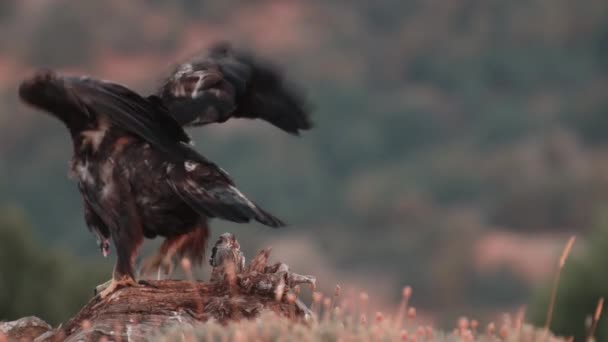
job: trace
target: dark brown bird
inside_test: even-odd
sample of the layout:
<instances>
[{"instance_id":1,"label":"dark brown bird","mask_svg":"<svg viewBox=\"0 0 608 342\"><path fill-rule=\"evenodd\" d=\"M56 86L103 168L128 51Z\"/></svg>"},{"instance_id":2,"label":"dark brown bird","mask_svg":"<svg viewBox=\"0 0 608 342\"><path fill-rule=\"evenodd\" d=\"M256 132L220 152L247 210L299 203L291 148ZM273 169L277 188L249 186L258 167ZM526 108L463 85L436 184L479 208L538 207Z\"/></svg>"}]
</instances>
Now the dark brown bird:
<instances>
[{"instance_id":1,"label":"dark brown bird","mask_svg":"<svg viewBox=\"0 0 608 342\"><path fill-rule=\"evenodd\" d=\"M72 137L74 153L71 164L71 172L76 179L85 204L85 217L88 227L98 236L102 250L106 251L109 239L115 244L117 257L111 284L100 293L103 298L119 287L136 285L134 274L134 261L144 237L151 238L163 236L172 241L186 234L200 234L206 242L207 234L206 219L216 217L241 223L253 220L272 227L284 226L283 222L259 207L241 193L227 173L192 149L189 138L158 97L145 98L119 84L82 77L67 77L44 69L23 82L18 89L22 101L52 114L66 125Z\"/></svg>"},{"instance_id":2,"label":"dark brown bird","mask_svg":"<svg viewBox=\"0 0 608 342\"><path fill-rule=\"evenodd\" d=\"M293 135L299 135L300 131L313 128L310 112L310 107L301 92L296 91L295 87L288 82L279 68L247 51L234 49L227 42L215 43L208 51L176 66L165 80L156 95L148 96L149 100L167 107L172 117L182 126L196 126L224 122L231 118L262 119ZM170 237L164 242L156 255L146 260L142 268L142 274L163 270L165 274L171 273L174 263L174 256L189 258L197 264L202 264L205 247L209 236L207 220L201 219L199 228L183 234Z\"/></svg>"}]
</instances>

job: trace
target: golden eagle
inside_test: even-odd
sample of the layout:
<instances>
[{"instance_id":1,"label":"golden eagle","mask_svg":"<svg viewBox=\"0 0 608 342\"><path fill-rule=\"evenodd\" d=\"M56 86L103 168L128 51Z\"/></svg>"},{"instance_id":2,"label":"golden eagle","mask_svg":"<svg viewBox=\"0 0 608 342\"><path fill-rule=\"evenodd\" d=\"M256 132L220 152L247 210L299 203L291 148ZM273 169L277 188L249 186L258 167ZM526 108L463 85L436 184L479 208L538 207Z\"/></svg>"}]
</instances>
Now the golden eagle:
<instances>
[{"instance_id":1,"label":"golden eagle","mask_svg":"<svg viewBox=\"0 0 608 342\"><path fill-rule=\"evenodd\" d=\"M202 259L208 235L207 219L216 217L240 223L255 220L270 227L281 227L285 223L259 207L241 193L227 173L192 149L189 138L181 126L224 121L231 117L261 118L293 134L311 127L309 114L300 96L286 86L279 72L246 54L238 54L223 44L212 48L210 55L181 65L156 95L144 97L119 84L86 77L63 76L50 70L40 70L20 84L19 95L26 103L49 112L66 125L72 137L74 152L71 169L84 200L85 221L90 230L96 234L102 251L107 254L110 238L118 254L111 283L100 294L103 298L120 286L135 286L134 261L143 238L162 236L167 238L153 264L160 265L175 254L188 255L198 261Z\"/></svg>"},{"instance_id":2,"label":"golden eagle","mask_svg":"<svg viewBox=\"0 0 608 342\"><path fill-rule=\"evenodd\" d=\"M182 126L196 126L223 122L231 118L260 118L293 135L299 135L299 131L313 128L309 107L303 96L286 81L277 67L247 51L234 49L225 41L212 46L206 54L202 54L176 66L165 80L156 94L148 97L152 101L160 103L168 108L173 118ZM156 255L145 261L141 272L146 273L156 270L169 274L173 267L173 256L187 257L199 265L202 261L208 236L208 229L199 228L187 233L167 238ZM201 222L201 227L207 224L206 220Z\"/></svg>"}]
</instances>

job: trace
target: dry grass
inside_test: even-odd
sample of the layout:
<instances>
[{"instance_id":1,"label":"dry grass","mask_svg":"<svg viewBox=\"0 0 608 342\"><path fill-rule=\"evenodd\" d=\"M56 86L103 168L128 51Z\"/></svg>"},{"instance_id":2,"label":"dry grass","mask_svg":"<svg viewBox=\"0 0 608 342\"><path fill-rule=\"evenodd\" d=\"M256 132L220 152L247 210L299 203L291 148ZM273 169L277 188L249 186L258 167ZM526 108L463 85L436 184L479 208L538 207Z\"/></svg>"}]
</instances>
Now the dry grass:
<instances>
[{"instance_id":1,"label":"dry grass","mask_svg":"<svg viewBox=\"0 0 608 342\"><path fill-rule=\"evenodd\" d=\"M482 326L478 320L472 320L465 317L459 318L452 332L446 332L437 330L417 317L416 308L409 305L413 292L410 286L403 288L402 301L394 313L370 312L369 295L364 292L356 295L341 296L342 290L338 285L333 295L327 297L317 291L313 293L311 306L315 319L307 325L296 323L270 312L265 313L255 320L231 323L225 326L213 321L196 326L175 328L156 338L156 341L314 341L410 341L414 342L433 341L481 341L486 342L503 341L548 342L574 340L554 336L549 330L556 300L561 273L575 241L575 237L570 237L561 255L551 293L546 322L544 328L537 328L525 322L525 307L513 315L505 314L500 322L490 322ZM594 334L603 309L604 301L602 297L598 302L597 307L588 331L587 341L594 341Z\"/></svg>"},{"instance_id":2,"label":"dry grass","mask_svg":"<svg viewBox=\"0 0 608 342\"><path fill-rule=\"evenodd\" d=\"M333 296L324 296L316 291L313 295L312 309L315 314L315 320L307 325L293 322L270 312L265 313L255 320L231 323L225 326L213 321L193 327L181 327L170 330L161 336L157 336L153 341L320 341L414 341L418 342L429 341L493 341L536 341L551 342L568 340L554 336L543 329L538 329L524 322L525 311L521 310L514 315L506 314L500 322L491 322L483 326L478 321L462 317L458 319L452 332L439 331L416 316L416 308L407 305L413 292L410 287L404 288L402 301L394 313L370 312L369 307L369 296L365 293L361 293L355 298L341 298L338 286Z\"/></svg>"},{"instance_id":3,"label":"dry grass","mask_svg":"<svg viewBox=\"0 0 608 342\"><path fill-rule=\"evenodd\" d=\"M568 241L562 253L558 264L558 268L555 276L551 293L549 307L547 311L547 316L545 325L545 329L548 331L550 327L555 305L559 283L561 276L562 271L576 239L573 235Z\"/></svg>"},{"instance_id":4,"label":"dry grass","mask_svg":"<svg viewBox=\"0 0 608 342\"><path fill-rule=\"evenodd\" d=\"M603 297L598 300L598 301L594 315L592 317L592 321L591 326L587 335L587 341L593 341L595 337L595 333L597 328L598 323L601 318L603 308L604 304L604 299Z\"/></svg>"}]
</instances>

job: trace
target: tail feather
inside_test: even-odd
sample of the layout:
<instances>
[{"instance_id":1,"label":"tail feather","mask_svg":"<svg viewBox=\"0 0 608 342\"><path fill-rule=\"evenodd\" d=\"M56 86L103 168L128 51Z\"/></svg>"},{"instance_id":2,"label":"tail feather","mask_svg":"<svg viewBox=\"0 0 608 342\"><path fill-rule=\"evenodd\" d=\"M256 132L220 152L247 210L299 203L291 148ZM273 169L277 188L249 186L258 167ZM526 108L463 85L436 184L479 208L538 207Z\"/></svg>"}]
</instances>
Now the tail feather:
<instances>
[{"instance_id":1,"label":"tail feather","mask_svg":"<svg viewBox=\"0 0 608 342\"><path fill-rule=\"evenodd\" d=\"M257 216L256 214L255 219L255 220L261 223L270 227L275 228L285 227L287 224L278 218L262 209L256 205Z\"/></svg>"},{"instance_id":2,"label":"tail feather","mask_svg":"<svg viewBox=\"0 0 608 342\"><path fill-rule=\"evenodd\" d=\"M223 183L210 184L203 181L198 182L181 172L170 172L168 181L171 186L184 202L202 215L219 218L239 223L245 223L251 220L255 220L265 225L275 228L285 226L284 222L259 207L243 195L234 185Z\"/></svg>"}]
</instances>

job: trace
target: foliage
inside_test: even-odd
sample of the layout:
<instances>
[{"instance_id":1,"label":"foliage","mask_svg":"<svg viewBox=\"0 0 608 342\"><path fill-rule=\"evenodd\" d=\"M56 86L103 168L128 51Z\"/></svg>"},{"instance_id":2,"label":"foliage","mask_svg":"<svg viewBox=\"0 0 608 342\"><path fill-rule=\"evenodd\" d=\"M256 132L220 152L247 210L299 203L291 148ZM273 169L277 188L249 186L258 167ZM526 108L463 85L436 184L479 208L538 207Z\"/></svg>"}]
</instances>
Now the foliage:
<instances>
[{"instance_id":1,"label":"foliage","mask_svg":"<svg viewBox=\"0 0 608 342\"><path fill-rule=\"evenodd\" d=\"M0 320L12 320L25 316L35 314L54 324L58 323L68 318L80 309L82 305L91 298L94 286L102 282L109 273L104 267L75 258L43 244L41 241L32 237L32 232L22 213L18 210L9 208L0 209Z\"/></svg>"}]
</instances>

